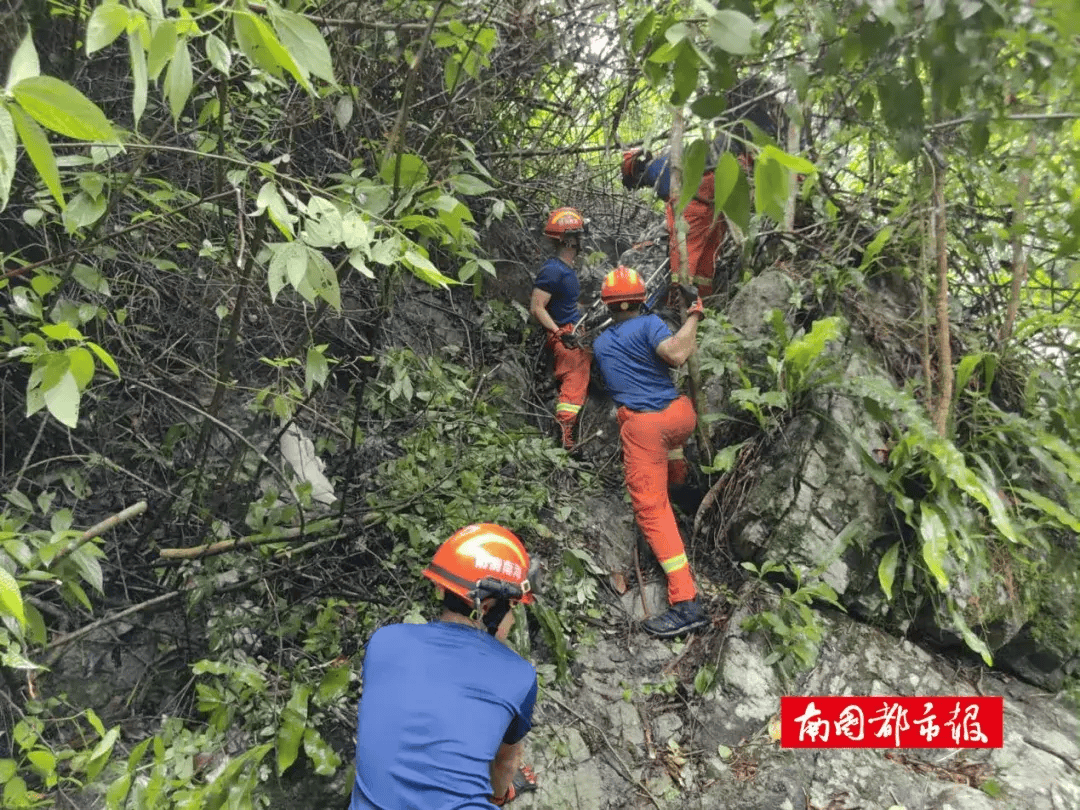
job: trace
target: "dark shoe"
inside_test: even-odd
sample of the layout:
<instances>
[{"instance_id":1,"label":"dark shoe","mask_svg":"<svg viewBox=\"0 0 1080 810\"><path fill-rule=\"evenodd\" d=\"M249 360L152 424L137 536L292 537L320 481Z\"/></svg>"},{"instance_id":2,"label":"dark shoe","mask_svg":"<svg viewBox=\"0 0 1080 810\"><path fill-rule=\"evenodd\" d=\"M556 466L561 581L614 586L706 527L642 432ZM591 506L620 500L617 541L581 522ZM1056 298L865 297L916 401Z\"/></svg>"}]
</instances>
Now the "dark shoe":
<instances>
[{"instance_id":1,"label":"dark shoe","mask_svg":"<svg viewBox=\"0 0 1080 810\"><path fill-rule=\"evenodd\" d=\"M569 451L573 449L575 445L573 437L574 423L561 423L561 433L562 443L565 450Z\"/></svg>"},{"instance_id":2,"label":"dark shoe","mask_svg":"<svg viewBox=\"0 0 1080 810\"><path fill-rule=\"evenodd\" d=\"M662 638L670 638L682 635L710 624L708 619L695 598L673 604L664 614L647 619L642 622L642 628L651 635Z\"/></svg>"}]
</instances>

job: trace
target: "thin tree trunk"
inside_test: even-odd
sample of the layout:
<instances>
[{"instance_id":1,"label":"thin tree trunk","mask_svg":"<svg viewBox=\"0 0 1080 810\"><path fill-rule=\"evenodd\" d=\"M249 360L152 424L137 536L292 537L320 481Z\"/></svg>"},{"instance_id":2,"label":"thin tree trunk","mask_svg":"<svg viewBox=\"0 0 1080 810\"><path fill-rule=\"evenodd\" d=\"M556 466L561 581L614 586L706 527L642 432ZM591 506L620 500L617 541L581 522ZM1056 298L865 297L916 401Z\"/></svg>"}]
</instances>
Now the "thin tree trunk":
<instances>
[{"instance_id":1,"label":"thin tree trunk","mask_svg":"<svg viewBox=\"0 0 1080 810\"><path fill-rule=\"evenodd\" d=\"M681 196L683 176L682 171L682 147L684 127L682 108L676 107L673 111L673 117L670 152L670 173L669 196L674 212L674 232L670 237L676 240L679 252L679 267L671 270L676 273L680 284L689 284L689 261L686 238L688 226L677 204ZM707 428L704 423L705 403L701 391L699 362L695 352L687 361L689 376L689 390L697 416L697 431L702 452L711 463L713 454ZM687 316L684 308L680 307L680 322L684 322Z\"/></svg>"},{"instance_id":2,"label":"thin tree trunk","mask_svg":"<svg viewBox=\"0 0 1080 810\"><path fill-rule=\"evenodd\" d=\"M1030 189L1031 171L1029 166L1023 166L1018 182L1017 196L1013 211L1012 229L1013 233L1011 242L1012 252L1012 269L1013 273L1010 297L1008 304L1005 321L1000 331L998 341L1000 349L1003 353L1011 337L1017 316L1021 292L1026 281L1028 269L1026 256L1023 245L1023 228L1026 216L1026 204ZM1035 154L1037 143L1033 133L1029 138L1025 157L1030 160Z\"/></svg>"},{"instance_id":3,"label":"thin tree trunk","mask_svg":"<svg viewBox=\"0 0 1080 810\"><path fill-rule=\"evenodd\" d=\"M948 266L946 243L946 211L943 186L945 169L940 166L934 166L933 192L935 225L934 229L937 264L937 295L936 304L938 367L941 384L934 415L934 423L939 435L946 436L953 394L954 376L951 351L949 311Z\"/></svg>"}]
</instances>

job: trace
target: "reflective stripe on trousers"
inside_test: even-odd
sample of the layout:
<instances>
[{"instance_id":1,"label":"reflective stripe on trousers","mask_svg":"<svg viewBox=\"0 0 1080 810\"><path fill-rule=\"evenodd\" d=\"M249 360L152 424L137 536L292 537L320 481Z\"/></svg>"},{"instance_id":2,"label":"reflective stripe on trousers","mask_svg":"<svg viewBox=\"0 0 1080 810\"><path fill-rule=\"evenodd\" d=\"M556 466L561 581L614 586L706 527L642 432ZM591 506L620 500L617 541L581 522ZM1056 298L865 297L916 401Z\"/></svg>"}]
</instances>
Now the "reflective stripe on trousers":
<instances>
[{"instance_id":1,"label":"reflective stripe on trousers","mask_svg":"<svg viewBox=\"0 0 1080 810\"><path fill-rule=\"evenodd\" d=\"M695 598L696 591L683 544L668 495L668 453L683 446L696 427L696 415L688 397L680 396L661 412L639 413L620 406L618 416L625 469L625 479L637 523L651 548L667 574L669 601L673 603Z\"/></svg>"},{"instance_id":2,"label":"reflective stripe on trousers","mask_svg":"<svg viewBox=\"0 0 1080 810\"><path fill-rule=\"evenodd\" d=\"M590 374L591 353L583 348L567 348L559 338L548 335L547 344L554 356L554 372L557 382L558 398L554 416L561 424L574 423L586 399Z\"/></svg>"}]
</instances>

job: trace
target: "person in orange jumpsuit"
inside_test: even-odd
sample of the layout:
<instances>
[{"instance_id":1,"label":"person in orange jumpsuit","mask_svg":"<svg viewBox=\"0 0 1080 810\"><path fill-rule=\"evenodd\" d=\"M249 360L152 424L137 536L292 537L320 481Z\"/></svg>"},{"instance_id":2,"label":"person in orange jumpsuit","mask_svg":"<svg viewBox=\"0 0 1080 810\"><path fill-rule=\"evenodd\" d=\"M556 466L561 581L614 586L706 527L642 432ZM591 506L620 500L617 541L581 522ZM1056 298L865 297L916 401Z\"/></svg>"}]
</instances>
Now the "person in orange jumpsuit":
<instances>
[{"instance_id":1,"label":"person in orange jumpsuit","mask_svg":"<svg viewBox=\"0 0 1080 810\"><path fill-rule=\"evenodd\" d=\"M585 231L585 220L575 208L563 207L552 211L545 225L544 233L551 242L553 254L541 267L534 282L529 309L531 314L547 332L547 345L554 357L554 369L558 390L555 417L561 428L563 446L567 451L574 447L573 431L580 411L586 400L591 364L589 351L577 345L571 336L580 317L578 302L582 287L573 265L581 250L581 241Z\"/></svg>"},{"instance_id":2,"label":"person in orange jumpsuit","mask_svg":"<svg viewBox=\"0 0 1080 810\"><path fill-rule=\"evenodd\" d=\"M643 280L635 270L620 266L605 276L600 296L611 312L613 324L593 342L593 358L604 385L617 404L626 485L638 525L666 574L670 610L643 621L643 630L658 637L673 637L704 627L709 621L697 601L697 590L669 498L669 452L681 449L696 427L696 413L689 398L679 393L671 378L671 368L681 366L696 350L697 324L704 314L700 296L690 305L685 322L675 334L657 314L642 314L640 309L647 296Z\"/></svg>"},{"instance_id":3,"label":"person in orange jumpsuit","mask_svg":"<svg viewBox=\"0 0 1080 810\"><path fill-rule=\"evenodd\" d=\"M705 171L693 198L687 204L682 215L688 226L686 238L690 283L696 286L701 296L712 295L716 254L726 234L726 221L716 213L714 204L715 188L714 171ZM622 160L622 183L627 190L648 187L653 188L657 196L667 204L665 209L669 239L670 268L672 284L678 284L681 270L681 257L676 236L674 202L670 197L670 175L669 158L665 155L654 157L648 152L636 147L624 152Z\"/></svg>"}]
</instances>

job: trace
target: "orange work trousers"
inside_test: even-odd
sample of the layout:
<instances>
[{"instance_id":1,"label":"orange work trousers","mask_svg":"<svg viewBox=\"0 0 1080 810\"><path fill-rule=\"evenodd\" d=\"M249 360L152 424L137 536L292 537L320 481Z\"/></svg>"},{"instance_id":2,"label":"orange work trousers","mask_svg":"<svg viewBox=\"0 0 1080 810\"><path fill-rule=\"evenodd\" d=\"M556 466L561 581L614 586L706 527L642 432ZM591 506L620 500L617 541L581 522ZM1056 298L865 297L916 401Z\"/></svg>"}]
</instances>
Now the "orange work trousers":
<instances>
[{"instance_id":1,"label":"orange work trousers","mask_svg":"<svg viewBox=\"0 0 1080 810\"><path fill-rule=\"evenodd\" d=\"M558 391L555 418L562 425L573 425L586 399L590 375L591 353L583 348L567 348L557 336L549 335L547 339L547 345L554 355L554 370Z\"/></svg>"},{"instance_id":2,"label":"orange work trousers","mask_svg":"<svg viewBox=\"0 0 1080 810\"><path fill-rule=\"evenodd\" d=\"M715 194L714 173L707 172L700 183L694 199L689 202L683 212L683 217L688 226L686 238L690 283L697 286L699 294L704 297L712 294L716 254L726 233L726 223L722 216L716 217L712 202ZM666 215L669 234L670 266L673 282L678 283L681 270L681 259L676 231L673 203L669 201L666 207Z\"/></svg>"},{"instance_id":3,"label":"orange work trousers","mask_svg":"<svg viewBox=\"0 0 1080 810\"><path fill-rule=\"evenodd\" d=\"M682 448L696 427L696 415L689 397L680 396L660 412L636 412L624 407L619 407L618 416L625 471L625 479L637 523L667 576L669 602L674 603L695 598L696 589L669 497L669 452Z\"/></svg>"}]
</instances>

